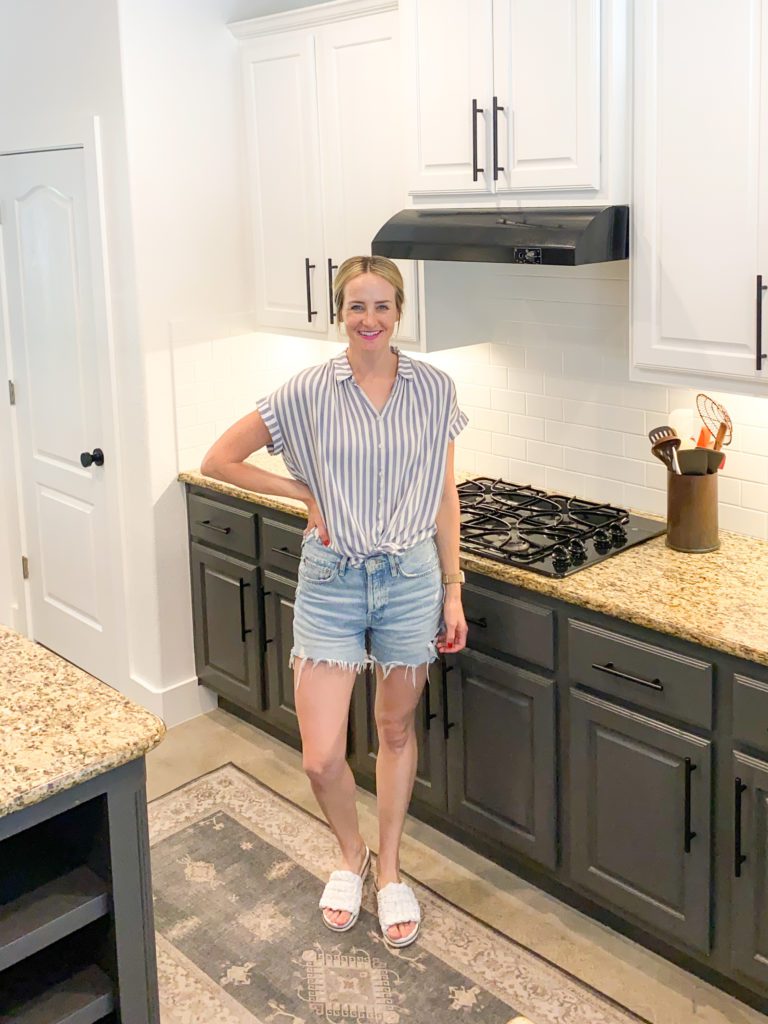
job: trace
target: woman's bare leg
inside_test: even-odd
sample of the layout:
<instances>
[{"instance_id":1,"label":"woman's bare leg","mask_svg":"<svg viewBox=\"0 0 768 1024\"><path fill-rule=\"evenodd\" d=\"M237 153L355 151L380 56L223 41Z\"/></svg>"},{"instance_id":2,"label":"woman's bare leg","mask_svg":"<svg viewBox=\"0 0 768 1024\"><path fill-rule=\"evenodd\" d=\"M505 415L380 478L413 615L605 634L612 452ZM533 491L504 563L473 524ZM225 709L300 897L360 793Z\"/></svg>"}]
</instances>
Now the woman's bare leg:
<instances>
[{"instance_id":1,"label":"woman's bare leg","mask_svg":"<svg viewBox=\"0 0 768 1024\"><path fill-rule=\"evenodd\" d=\"M391 882L399 882L399 850L406 812L411 798L417 766L417 746L415 728L415 713L427 676L427 664L416 667L414 684L414 671L412 667L395 667L383 680L381 667L376 665L377 679L375 713L379 742L379 749L376 764L377 797L379 825L378 881L379 888ZM414 929L415 922L391 926L388 932L392 939L404 937Z\"/></svg>"},{"instance_id":2,"label":"woman's bare leg","mask_svg":"<svg viewBox=\"0 0 768 1024\"><path fill-rule=\"evenodd\" d=\"M362 868L365 845L360 833L356 804L355 781L346 759L346 743L349 706L356 674L354 669L347 670L307 659L301 675L300 684L295 690L295 704L301 733L304 769L309 778L314 794L339 843L343 868L357 872ZM340 925L346 924L351 914L328 909L324 911L330 922ZM296 658L294 662L294 684L300 670L302 659Z\"/></svg>"}]
</instances>

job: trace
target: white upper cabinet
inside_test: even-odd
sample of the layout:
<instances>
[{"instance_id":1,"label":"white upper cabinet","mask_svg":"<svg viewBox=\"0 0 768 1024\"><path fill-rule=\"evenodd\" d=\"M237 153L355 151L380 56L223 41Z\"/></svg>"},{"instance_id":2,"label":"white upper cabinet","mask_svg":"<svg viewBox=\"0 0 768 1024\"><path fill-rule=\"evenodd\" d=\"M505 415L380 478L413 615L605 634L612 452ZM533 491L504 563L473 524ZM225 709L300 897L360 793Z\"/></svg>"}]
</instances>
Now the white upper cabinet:
<instances>
[{"instance_id":1,"label":"white upper cabinet","mask_svg":"<svg viewBox=\"0 0 768 1024\"><path fill-rule=\"evenodd\" d=\"M601 187L601 173L608 167L610 147L615 147L621 164L624 139L626 57L625 4L619 0L537 0L401 0L406 73L411 85L410 127L412 156L409 189L413 195L476 195L495 196L556 193L562 202L582 202L609 198L609 189ZM609 139L612 118L618 137ZM627 201L613 191L609 201ZM620 176L620 169L612 165L611 172Z\"/></svg>"},{"instance_id":2,"label":"white upper cabinet","mask_svg":"<svg viewBox=\"0 0 768 1024\"><path fill-rule=\"evenodd\" d=\"M636 8L635 107L635 187L632 256L632 307L631 320L634 376L663 372L664 380L690 384L691 372L719 380L727 387L728 378L758 381L764 373L757 368L760 326L759 274L768 275L768 109L765 104L768 54L764 41L768 5L758 0L709 0L703 7L698 0L646 0Z\"/></svg>"},{"instance_id":3,"label":"white upper cabinet","mask_svg":"<svg viewBox=\"0 0 768 1024\"><path fill-rule=\"evenodd\" d=\"M332 280L339 265L349 256L370 254L372 239L383 224L407 204L398 19L394 4L344 1L240 23L231 28L243 41L247 126L249 145L248 172L252 193L252 226L258 326L339 339L332 301ZM416 264L404 260L400 265L405 281L406 309L396 340L408 342L418 338ZM302 26L286 32L291 24Z\"/></svg>"},{"instance_id":4,"label":"white upper cabinet","mask_svg":"<svg viewBox=\"0 0 768 1024\"><path fill-rule=\"evenodd\" d=\"M245 44L243 53L251 217L252 255L256 286L256 314L260 326L326 333L328 324L326 303L318 300L324 277L324 251L318 129L316 112L314 37L309 33L293 32L260 37Z\"/></svg>"}]
</instances>

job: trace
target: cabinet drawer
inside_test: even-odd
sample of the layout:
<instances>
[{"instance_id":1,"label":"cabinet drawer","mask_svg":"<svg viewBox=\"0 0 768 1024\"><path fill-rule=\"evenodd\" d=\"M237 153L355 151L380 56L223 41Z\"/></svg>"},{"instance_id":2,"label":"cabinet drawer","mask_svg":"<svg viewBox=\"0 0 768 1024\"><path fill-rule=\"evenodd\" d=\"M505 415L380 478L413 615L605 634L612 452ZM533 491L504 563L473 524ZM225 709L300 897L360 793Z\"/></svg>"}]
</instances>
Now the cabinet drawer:
<instances>
[{"instance_id":1,"label":"cabinet drawer","mask_svg":"<svg viewBox=\"0 0 768 1024\"><path fill-rule=\"evenodd\" d=\"M735 741L745 743L764 751L768 751L768 683L738 675L734 675L734 713L733 735Z\"/></svg>"},{"instance_id":2,"label":"cabinet drawer","mask_svg":"<svg viewBox=\"0 0 768 1024\"><path fill-rule=\"evenodd\" d=\"M463 588L462 601L469 628L468 646L472 649L490 648L548 669L554 669L554 616L550 609L467 585Z\"/></svg>"},{"instance_id":3,"label":"cabinet drawer","mask_svg":"<svg viewBox=\"0 0 768 1024\"><path fill-rule=\"evenodd\" d=\"M209 545L235 553L255 561L257 557L257 513L240 509L202 496L191 494L188 498L189 529L192 537Z\"/></svg>"},{"instance_id":4,"label":"cabinet drawer","mask_svg":"<svg viewBox=\"0 0 768 1024\"><path fill-rule=\"evenodd\" d=\"M705 728L712 727L712 692L713 674L711 665L652 645L575 620L570 619L568 626L568 659L570 679L600 692Z\"/></svg>"},{"instance_id":5,"label":"cabinet drawer","mask_svg":"<svg viewBox=\"0 0 768 1024\"><path fill-rule=\"evenodd\" d=\"M262 515L261 529L262 533L262 560L264 565L276 568L294 577L297 575L301 554L301 548L306 521L297 519L297 526L286 524L275 520L266 515Z\"/></svg>"}]
</instances>

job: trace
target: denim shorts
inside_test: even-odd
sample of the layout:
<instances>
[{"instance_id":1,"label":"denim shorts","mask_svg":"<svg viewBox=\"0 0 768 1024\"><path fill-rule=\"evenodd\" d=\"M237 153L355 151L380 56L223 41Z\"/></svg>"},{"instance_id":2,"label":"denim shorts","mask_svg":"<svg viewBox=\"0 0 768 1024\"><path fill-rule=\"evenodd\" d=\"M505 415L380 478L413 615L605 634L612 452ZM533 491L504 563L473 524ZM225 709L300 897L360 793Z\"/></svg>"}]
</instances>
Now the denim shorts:
<instances>
[{"instance_id":1,"label":"denim shorts","mask_svg":"<svg viewBox=\"0 0 768 1024\"><path fill-rule=\"evenodd\" d=\"M441 567L434 538L429 538L398 554L383 553L370 556L359 566L350 565L350 559L323 545L313 532L303 539L294 611L293 638L290 665L298 658L324 662L359 671L368 664L381 664L384 677L396 666L412 666L414 686L416 667L437 660L436 638L444 626L442 614L444 595ZM300 676L307 661L302 661Z\"/></svg>"}]
</instances>

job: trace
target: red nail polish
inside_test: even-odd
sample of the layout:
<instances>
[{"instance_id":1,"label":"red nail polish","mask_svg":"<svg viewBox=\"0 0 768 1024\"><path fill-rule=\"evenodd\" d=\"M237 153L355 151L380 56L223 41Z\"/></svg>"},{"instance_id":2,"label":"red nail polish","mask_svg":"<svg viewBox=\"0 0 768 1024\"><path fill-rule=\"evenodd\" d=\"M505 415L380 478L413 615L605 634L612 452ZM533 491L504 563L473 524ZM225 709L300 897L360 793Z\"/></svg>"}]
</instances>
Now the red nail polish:
<instances>
[{"instance_id":1,"label":"red nail polish","mask_svg":"<svg viewBox=\"0 0 768 1024\"><path fill-rule=\"evenodd\" d=\"M329 546L330 542L329 540L324 540L326 541L323 541L324 546Z\"/></svg>"}]
</instances>

